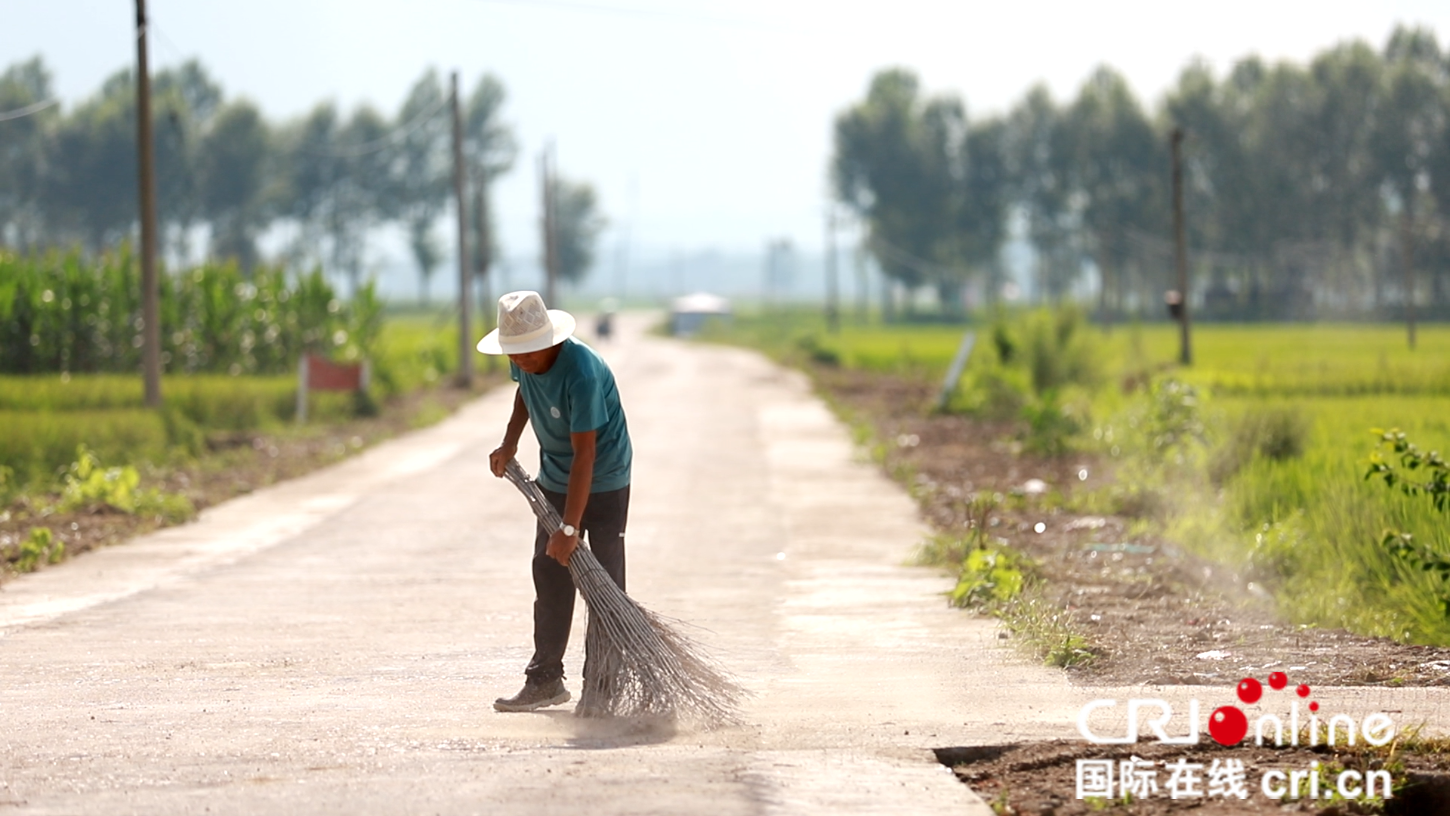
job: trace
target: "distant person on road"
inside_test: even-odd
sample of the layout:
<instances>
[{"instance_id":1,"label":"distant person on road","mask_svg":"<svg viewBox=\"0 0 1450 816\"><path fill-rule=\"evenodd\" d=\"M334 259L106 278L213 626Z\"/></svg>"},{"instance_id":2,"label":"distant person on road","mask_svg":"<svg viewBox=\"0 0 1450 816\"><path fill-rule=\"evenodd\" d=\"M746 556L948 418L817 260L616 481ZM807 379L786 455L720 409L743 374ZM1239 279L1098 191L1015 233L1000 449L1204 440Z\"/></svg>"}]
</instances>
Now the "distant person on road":
<instances>
[{"instance_id":1,"label":"distant person on road","mask_svg":"<svg viewBox=\"0 0 1450 816\"><path fill-rule=\"evenodd\" d=\"M550 503L561 513L563 527L551 535L537 525L532 567L536 598L534 605L534 654L525 670L526 683L514 697L496 699L494 706L499 711L529 711L566 702L572 698L564 683L563 659L570 634L576 591L567 566L584 533L596 558L621 589L625 589L625 529L629 503L632 447L613 373L595 351L574 337L575 319L564 311L547 309L538 292L524 291L508 293L499 299L498 326L476 345L480 353L509 356L511 378L518 383L512 412L501 445L489 455L493 475L502 477L507 463L515 457L524 426L531 423L542 452L536 479ZM585 676L591 670L586 649Z\"/></svg>"},{"instance_id":2,"label":"distant person on road","mask_svg":"<svg viewBox=\"0 0 1450 816\"><path fill-rule=\"evenodd\" d=\"M617 310L617 302L613 297L604 299L601 303L599 312L596 319L596 338L604 343L612 338L614 317Z\"/></svg>"}]
</instances>

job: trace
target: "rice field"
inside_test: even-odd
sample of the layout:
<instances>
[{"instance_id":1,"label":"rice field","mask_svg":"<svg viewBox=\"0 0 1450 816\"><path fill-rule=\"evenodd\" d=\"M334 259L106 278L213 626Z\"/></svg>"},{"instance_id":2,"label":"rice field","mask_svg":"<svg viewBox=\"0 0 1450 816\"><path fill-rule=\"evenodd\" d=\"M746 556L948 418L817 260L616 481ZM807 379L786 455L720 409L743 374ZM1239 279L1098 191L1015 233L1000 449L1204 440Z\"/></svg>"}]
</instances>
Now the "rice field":
<instances>
[{"instance_id":1,"label":"rice field","mask_svg":"<svg viewBox=\"0 0 1450 816\"><path fill-rule=\"evenodd\" d=\"M1416 350L1408 350L1405 331L1401 326L1353 324L1329 325L1209 325L1196 326L1193 335L1195 364L1181 374L1184 380L1210 388L1215 394L1318 397L1397 394L1414 395L1450 395L1450 328L1442 326L1421 327ZM1178 342L1176 327L1162 326L1124 328L1110 342L1122 359L1164 364L1176 361Z\"/></svg>"},{"instance_id":2,"label":"rice field","mask_svg":"<svg viewBox=\"0 0 1450 816\"><path fill-rule=\"evenodd\" d=\"M1359 324L1294 325L1268 324L1242 325L1200 324L1193 328L1194 365L1177 373L1182 379L1221 394L1344 396L1368 394L1450 394L1450 326L1420 326L1416 351L1409 351L1402 326ZM788 318L746 317L738 320L728 334L776 352L817 349L835 354L843 365L886 372L918 371L934 377L945 372L965 332L971 331L977 336L971 361L976 365L992 354L990 325L844 324L840 334L829 334L818 315L792 315ZM1176 325L1126 325L1095 331L1103 363L1109 372L1125 377L1138 370L1176 366L1179 339Z\"/></svg>"},{"instance_id":3,"label":"rice field","mask_svg":"<svg viewBox=\"0 0 1450 816\"><path fill-rule=\"evenodd\" d=\"M1377 441L1373 428L1398 428L1423 449L1450 450L1450 397L1384 393L1361 396L1233 396L1220 400L1224 413L1261 411L1268 405L1291 406L1310 420L1303 455L1285 460L1255 459L1226 488L1222 504L1188 522L1215 524L1214 534L1198 541L1199 547L1231 563L1245 564L1279 584L1278 601L1294 620L1419 643L1450 644L1450 616L1442 605L1450 590L1436 574L1421 570L1391 555L1381 543L1388 530L1407 532L1436 552L1450 556L1450 515L1436 511L1428 497L1408 497L1364 476Z\"/></svg>"},{"instance_id":4,"label":"rice field","mask_svg":"<svg viewBox=\"0 0 1450 816\"><path fill-rule=\"evenodd\" d=\"M295 420L297 375L176 374L163 377L162 390L165 407L161 412L146 410L140 374L64 374L0 375L0 468L8 468L17 483L44 485L75 458L78 445L85 444L109 464L156 462L196 453L197 440L209 433L285 429ZM384 397L438 384L456 365L456 328L449 320L430 315L413 314L391 317L382 326L373 358L374 394ZM353 415L351 395L336 393L312 393L309 405L309 423L325 422Z\"/></svg>"}]
</instances>

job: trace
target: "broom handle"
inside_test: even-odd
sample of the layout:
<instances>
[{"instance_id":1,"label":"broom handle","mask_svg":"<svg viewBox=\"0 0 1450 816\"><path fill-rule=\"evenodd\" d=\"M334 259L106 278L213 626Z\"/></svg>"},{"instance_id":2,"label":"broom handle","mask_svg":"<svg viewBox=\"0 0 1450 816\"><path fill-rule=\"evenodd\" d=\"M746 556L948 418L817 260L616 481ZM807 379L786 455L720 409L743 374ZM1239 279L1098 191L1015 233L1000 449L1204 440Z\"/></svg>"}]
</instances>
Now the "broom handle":
<instances>
[{"instance_id":1,"label":"broom handle","mask_svg":"<svg viewBox=\"0 0 1450 816\"><path fill-rule=\"evenodd\" d=\"M506 464L504 476L519 489L528 502L535 516L551 535L562 527L562 518L556 509L548 502L538 485L516 459L512 459Z\"/></svg>"},{"instance_id":2,"label":"broom handle","mask_svg":"<svg viewBox=\"0 0 1450 816\"><path fill-rule=\"evenodd\" d=\"M524 495L537 519L551 535L562 527L562 519L560 514L546 498L537 483L516 459L512 459L506 464L504 476ZM575 552L569 561L568 569L577 586L583 579L584 575L593 572L606 573L581 537Z\"/></svg>"}]
</instances>

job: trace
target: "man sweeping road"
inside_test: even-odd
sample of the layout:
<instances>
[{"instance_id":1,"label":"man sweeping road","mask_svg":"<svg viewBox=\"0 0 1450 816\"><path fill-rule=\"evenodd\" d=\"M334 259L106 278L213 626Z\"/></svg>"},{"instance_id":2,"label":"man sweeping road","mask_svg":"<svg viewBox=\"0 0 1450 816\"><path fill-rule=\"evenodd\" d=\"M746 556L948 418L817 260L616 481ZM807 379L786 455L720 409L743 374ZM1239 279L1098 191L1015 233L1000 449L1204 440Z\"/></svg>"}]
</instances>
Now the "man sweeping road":
<instances>
[{"instance_id":1,"label":"man sweeping road","mask_svg":"<svg viewBox=\"0 0 1450 816\"><path fill-rule=\"evenodd\" d=\"M625 586L625 530L629 502L632 450L627 425L612 372L596 352L572 336L576 320L566 312L547 309L540 295L531 291L509 293L499 299L498 326L477 344L478 352L509 356L511 378L519 384L501 445L489 455L491 471L500 478L515 455L525 424L532 424L542 452L537 480L549 502L559 511L565 524L555 533L537 525L532 568L534 587L534 653L525 671L526 683L514 697L497 699L493 706L500 711L526 711L566 702L572 697L564 684L563 660L573 617L575 586L566 565L584 533L599 563L622 590ZM587 648L584 675L590 674Z\"/></svg>"}]
</instances>

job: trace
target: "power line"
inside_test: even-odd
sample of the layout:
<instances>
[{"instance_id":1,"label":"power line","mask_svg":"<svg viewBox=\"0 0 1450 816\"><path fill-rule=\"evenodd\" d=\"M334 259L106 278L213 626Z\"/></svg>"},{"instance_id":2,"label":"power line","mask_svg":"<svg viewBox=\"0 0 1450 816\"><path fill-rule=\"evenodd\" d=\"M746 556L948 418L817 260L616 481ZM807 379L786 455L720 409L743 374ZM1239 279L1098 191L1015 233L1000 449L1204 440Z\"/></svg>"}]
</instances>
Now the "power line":
<instances>
[{"instance_id":1,"label":"power line","mask_svg":"<svg viewBox=\"0 0 1450 816\"><path fill-rule=\"evenodd\" d=\"M53 98L8 111L0 112L0 122L22 118L28 116L33 115L60 103L59 98Z\"/></svg>"},{"instance_id":2,"label":"power line","mask_svg":"<svg viewBox=\"0 0 1450 816\"><path fill-rule=\"evenodd\" d=\"M333 149L325 149L319 150L303 148L302 152L314 155L323 155L345 157L355 157L378 151L390 146L419 128L438 114L451 101L444 95L433 107L396 128L393 132L383 137L357 145Z\"/></svg>"},{"instance_id":3,"label":"power line","mask_svg":"<svg viewBox=\"0 0 1450 816\"><path fill-rule=\"evenodd\" d=\"M184 62L186 58L184 54L156 23L154 18L148 22L148 30L155 33L163 44L171 51L178 61Z\"/></svg>"},{"instance_id":4,"label":"power line","mask_svg":"<svg viewBox=\"0 0 1450 816\"><path fill-rule=\"evenodd\" d=\"M951 275L953 271L948 267L940 265L924 259L891 244L878 236L872 236L868 242L872 248L882 255L899 264L915 270L927 276L936 276Z\"/></svg>"}]
</instances>

